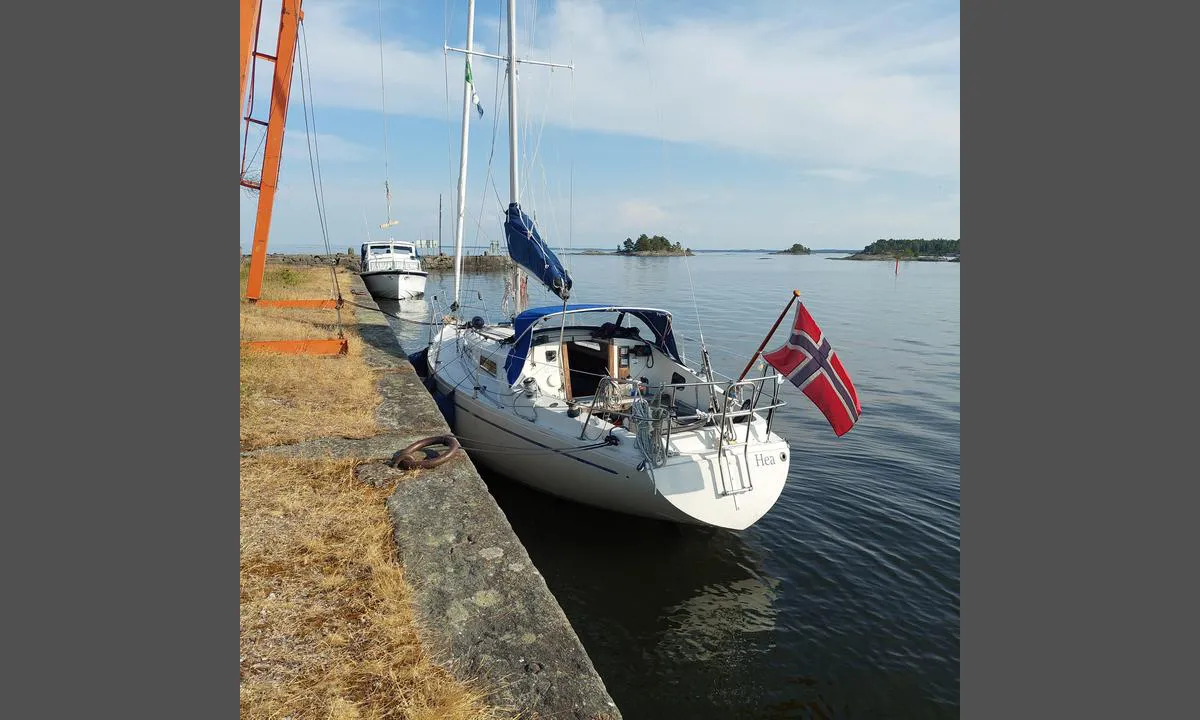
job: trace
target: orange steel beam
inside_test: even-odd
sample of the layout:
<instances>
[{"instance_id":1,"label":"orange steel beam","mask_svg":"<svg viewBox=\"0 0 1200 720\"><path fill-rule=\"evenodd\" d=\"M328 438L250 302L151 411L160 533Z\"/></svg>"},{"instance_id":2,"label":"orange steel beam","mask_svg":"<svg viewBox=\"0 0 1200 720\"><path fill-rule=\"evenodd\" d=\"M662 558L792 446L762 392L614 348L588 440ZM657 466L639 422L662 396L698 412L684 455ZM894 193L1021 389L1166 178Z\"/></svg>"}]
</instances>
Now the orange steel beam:
<instances>
[{"instance_id":1,"label":"orange steel beam","mask_svg":"<svg viewBox=\"0 0 1200 720\"><path fill-rule=\"evenodd\" d=\"M263 341L242 342L242 345L252 350L271 351L289 354L327 355L344 355L348 353L348 341L342 337L337 339L297 340Z\"/></svg>"},{"instance_id":2,"label":"orange steel beam","mask_svg":"<svg viewBox=\"0 0 1200 720\"><path fill-rule=\"evenodd\" d=\"M251 260L247 285L247 299L253 302L260 298L274 197L278 186L279 170L290 89L298 26L301 13L301 0L282 0L282 8L264 156Z\"/></svg>"},{"instance_id":3,"label":"orange steel beam","mask_svg":"<svg viewBox=\"0 0 1200 720\"><path fill-rule=\"evenodd\" d=\"M299 20L303 17L300 7L302 0L283 0L277 54L273 57L256 51L261 0L241 0L241 66L239 118L246 103L246 86L249 64L258 59L275 62L270 108L267 123L247 116L244 120L268 127L261 183L250 183L243 178L240 184L260 190L250 274L247 286L247 298L265 307L335 309L341 305L338 300L294 300L260 301L261 288L274 195L278 185L278 175ZM294 354L319 355L344 355L348 353L348 341L344 338L331 339L260 341L242 342L243 346L253 350Z\"/></svg>"},{"instance_id":4,"label":"orange steel beam","mask_svg":"<svg viewBox=\"0 0 1200 720\"><path fill-rule=\"evenodd\" d=\"M261 5L261 0L240 0L241 4L240 36L241 40L240 48L241 52L240 59L241 70L239 112L239 117L246 100L246 88L247 72L252 49L256 45L259 12Z\"/></svg>"},{"instance_id":5,"label":"orange steel beam","mask_svg":"<svg viewBox=\"0 0 1200 720\"><path fill-rule=\"evenodd\" d=\"M260 300L255 303L256 306L261 307L294 308L317 309L335 309L339 307L338 301L330 299L306 300Z\"/></svg>"}]
</instances>

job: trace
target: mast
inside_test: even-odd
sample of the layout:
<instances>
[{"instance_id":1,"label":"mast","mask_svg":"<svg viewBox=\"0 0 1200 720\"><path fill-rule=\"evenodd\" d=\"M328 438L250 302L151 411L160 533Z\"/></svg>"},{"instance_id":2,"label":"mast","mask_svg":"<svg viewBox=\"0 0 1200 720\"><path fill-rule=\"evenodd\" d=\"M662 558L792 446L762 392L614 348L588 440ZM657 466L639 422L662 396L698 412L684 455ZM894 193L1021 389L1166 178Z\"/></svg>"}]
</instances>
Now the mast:
<instances>
[{"instance_id":1,"label":"mast","mask_svg":"<svg viewBox=\"0 0 1200 720\"><path fill-rule=\"evenodd\" d=\"M517 60L515 51L516 41L515 8L516 0L507 0L507 32L508 40L507 55L473 51L472 42L474 2L469 0L468 31L468 44L466 50L444 47L446 51L464 52L469 59L471 55L487 57L505 62L508 81L509 178L510 182L510 208L519 211L519 202L517 120L516 66L519 61L543 66L573 69L573 65L531 60ZM459 213L456 232L456 263L455 302L451 309L457 309L461 269L461 228L463 220L463 197L465 190L466 128L469 117L468 102L473 85L468 74L468 87L464 89L462 160L459 182ZM527 282L521 267L518 263L513 275L513 287L517 297L518 312L524 304L525 294L522 290Z\"/></svg>"},{"instance_id":2,"label":"mast","mask_svg":"<svg viewBox=\"0 0 1200 720\"><path fill-rule=\"evenodd\" d=\"M515 14L516 0L508 0L507 25L508 44L507 49L508 95L509 165L510 195L510 204L519 204L518 165L517 119L517 94L516 90L517 80L515 50L516 36ZM521 288L522 274L520 266L515 266L512 275L514 298L514 307L517 314L524 311Z\"/></svg>"},{"instance_id":3,"label":"mast","mask_svg":"<svg viewBox=\"0 0 1200 720\"><path fill-rule=\"evenodd\" d=\"M457 312L459 305L461 278L463 231L465 208L466 176L468 153L468 144L469 118L472 96L472 86L466 80L470 67L471 52L473 47L473 37L475 0L468 0L468 10L466 48L464 71L464 84L460 147L460 168L457 192L457 212L455 230L454 294L451 310Z\"/></svg>"},{"instance_id":4,"label":"mast","mask_svg":"<svg viewBox=\"0 0 1200 720\"><path fill-rule=\"evenodd\" d=\"M507 26L508 44L507 65L508 81L508 127L510 143L509 152L510 203L519 203L518 169L516 125L517 109L515 56L515 12L516 0L508 0Z\"/></svg>"}]
</instances>

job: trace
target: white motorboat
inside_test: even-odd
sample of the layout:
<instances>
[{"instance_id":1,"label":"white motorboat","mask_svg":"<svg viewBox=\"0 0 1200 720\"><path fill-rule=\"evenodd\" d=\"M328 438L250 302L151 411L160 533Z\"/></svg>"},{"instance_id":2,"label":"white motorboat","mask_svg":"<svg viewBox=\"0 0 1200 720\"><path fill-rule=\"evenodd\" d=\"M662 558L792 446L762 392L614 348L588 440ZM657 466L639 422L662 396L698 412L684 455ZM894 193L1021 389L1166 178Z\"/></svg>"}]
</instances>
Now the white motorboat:
<instances>
[{"instance_id":1,"label":"white motorboat","mask_svg":"<svg viewBox=\"0 0 1200 720\"><path fill-rule=\"evenodd\" d=\"M412 242L388 240L367 242L361 245L360 274L368 291L375 298L394 300L420 299L424 297L427 274L423 269Z\"/></svg>"}]
</instances>

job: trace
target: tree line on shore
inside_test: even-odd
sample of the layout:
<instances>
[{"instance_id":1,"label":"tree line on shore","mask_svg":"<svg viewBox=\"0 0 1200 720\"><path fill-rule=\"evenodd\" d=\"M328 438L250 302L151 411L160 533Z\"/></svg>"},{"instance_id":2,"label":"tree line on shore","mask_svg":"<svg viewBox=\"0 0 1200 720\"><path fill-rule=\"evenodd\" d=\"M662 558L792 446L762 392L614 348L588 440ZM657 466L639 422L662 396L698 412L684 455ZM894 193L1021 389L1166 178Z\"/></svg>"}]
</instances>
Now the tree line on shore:
<instances>
[{"instance_id":1,"label":"tree line on shore","mask_svg":"<svg viewBox=\"0 0 1200 720\"><path fill-rule=\"evenodd\" d=\"M635 242L632 238L626 238L623 243L617 246L617 252L623 254L630 254L638 252L665 252L682 254L691 252L690 248L683 248L679 242L672 242L660 235L648 236L643 232Z\"/></svg>"},{"instance_id":2,"label":"tree line on shore","mask_svg":"<svg viewBox=\"0 0 1200 720\"><path fill-rule=\"evenodd\" d=\"M902 257L959 255L959 239L896 239L879 239L864 248L860 255L881 255Z\"/></svg>"}]
</instances>

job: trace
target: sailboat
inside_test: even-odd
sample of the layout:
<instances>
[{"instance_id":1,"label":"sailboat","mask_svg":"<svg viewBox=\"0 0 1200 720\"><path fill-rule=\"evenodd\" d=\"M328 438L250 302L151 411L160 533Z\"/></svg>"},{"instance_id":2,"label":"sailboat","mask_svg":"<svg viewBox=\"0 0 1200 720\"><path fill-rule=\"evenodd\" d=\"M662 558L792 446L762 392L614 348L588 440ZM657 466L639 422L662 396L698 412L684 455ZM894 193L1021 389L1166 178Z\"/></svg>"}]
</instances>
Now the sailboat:
<instances>
[{"instance_id":1,"label":"sailboat","mask_svg":"<svg viewBox=\"0 0 1200 720\"><path fill-rule=\"evenodd\" d=\"M413 356L460 442L474 461L514 480L557 497L613 511L674 522L741 530L759 520L778 500L789 472L790 444L771 429L780 406L778 373L729 381L716 380L705 351L699 370L686 364L669 311L655 307L570 303L573 279L520 205L517 169L515 21L515 0L508 0L508 56L507 63L510 197L503 225L509 255L518 266L511 284L518 311L510 322L488 323L481 317L461 317L459 303L467 127L473 88L465 86L456 232L454 301L432 330L428 347ZM561 305L524 308L523 299L527 274L563 301ZM470 80L474 0L468 8L466 78Z\"/></svg>"}]
</instances>

